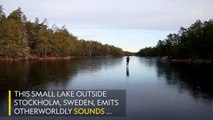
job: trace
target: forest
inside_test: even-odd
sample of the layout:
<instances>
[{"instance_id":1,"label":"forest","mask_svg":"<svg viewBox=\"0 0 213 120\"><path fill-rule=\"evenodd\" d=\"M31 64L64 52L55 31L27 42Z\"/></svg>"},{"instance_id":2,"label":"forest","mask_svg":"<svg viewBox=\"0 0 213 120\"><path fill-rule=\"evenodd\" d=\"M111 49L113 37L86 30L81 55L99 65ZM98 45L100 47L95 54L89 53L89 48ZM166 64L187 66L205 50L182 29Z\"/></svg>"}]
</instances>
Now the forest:
<instances>
[{"instance_id":1,"label":"forest","mask_svg":"<svg viewBox=\"0 0 213 120\"><path fill-rule=\"evenodd\" d=\"M188 59L197 60L202 59L212 61L213 47L213 19L210 19L212 20L201 22L203 21L198 20L192 24L189 28L180 27L180 29L177 33L169 34L166 39L162 40L159 40L156 46L152 47L147 47L140 50L140 51L136 54L140 56L159 57L164 57L166 56L171 59Z\"/></svg>"},{"instance_id":2,"label":"forest","mask_svg":"<svg viewBox=\"0 0 213 120\"><path fill-rule=\"evenodd\" d=\"M0 59L8 58L12 59L23 58L37 58L41 57L45 58L50 57L65 57L69 56L80 57L105 56L122 56L124 53L122 49L114 46L113 45L103 44L99 42L90 40L90 41L79 39L75 36L70 33L64 26L60 28L55 25L49 27L46 19L41 22L36 18L34 22L29 21L21 10L21 7L11 13L7 16L4 12L2 4L0 7Z\"/></svg>"}]
</instances>

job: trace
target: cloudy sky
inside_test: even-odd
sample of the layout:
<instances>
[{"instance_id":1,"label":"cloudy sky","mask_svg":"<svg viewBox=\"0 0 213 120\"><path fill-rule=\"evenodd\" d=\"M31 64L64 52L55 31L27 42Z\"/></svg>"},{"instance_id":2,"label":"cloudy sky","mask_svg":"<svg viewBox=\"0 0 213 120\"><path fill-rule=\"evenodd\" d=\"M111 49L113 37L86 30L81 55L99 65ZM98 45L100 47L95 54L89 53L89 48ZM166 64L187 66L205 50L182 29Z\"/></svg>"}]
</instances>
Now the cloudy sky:
<instances>
[{"instance_id":1,"label":"cloudy sky","mask_svg":"<svg viewBox=\"0 0 213 120\"><path fill-rule=\"evenodd\" d=\"M95 40L104 43L112 44L116 46L120 47L124 50L131 51L135 52L144 47L149 46L154 46L158 40L165 39L167 34L177 32L180 26L187 27L189 26L198 19L203 21L208 20L213 18L213 0L0 0L0 4L2 4L5 11L7 15L12 11L20 7L29 20L34 21L37 16L41 21L46 18L47 18L49 25L50 26L54 24L58 26L66 25L70 32L76 36L81 39L91 40Z\"/></svg>"}]
</instances>

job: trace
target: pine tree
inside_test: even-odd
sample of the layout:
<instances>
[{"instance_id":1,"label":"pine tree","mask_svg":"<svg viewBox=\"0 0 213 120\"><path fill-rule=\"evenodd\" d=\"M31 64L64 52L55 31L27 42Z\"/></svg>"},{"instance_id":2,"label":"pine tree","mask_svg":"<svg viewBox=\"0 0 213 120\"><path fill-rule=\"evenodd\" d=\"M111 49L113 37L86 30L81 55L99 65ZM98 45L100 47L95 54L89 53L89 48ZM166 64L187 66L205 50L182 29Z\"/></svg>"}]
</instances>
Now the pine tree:
<instances>
[{"instance_id":1,"label":"pine tree","mask_svg":"<svg viewBox=\"0 0 213 120\"><path fill-rule=\"evenodd\" d=\"M6 20L3 20L1 27L2 29L1 34L2 32L1 42L2 50L2 54L4 57L13 58L22 57L26 57L29 53L29 49L27 40L27 36L26 31L25 24L23 20L23 13L22 13L20 8L11 13Z\"/></svg>"}]
</instances>

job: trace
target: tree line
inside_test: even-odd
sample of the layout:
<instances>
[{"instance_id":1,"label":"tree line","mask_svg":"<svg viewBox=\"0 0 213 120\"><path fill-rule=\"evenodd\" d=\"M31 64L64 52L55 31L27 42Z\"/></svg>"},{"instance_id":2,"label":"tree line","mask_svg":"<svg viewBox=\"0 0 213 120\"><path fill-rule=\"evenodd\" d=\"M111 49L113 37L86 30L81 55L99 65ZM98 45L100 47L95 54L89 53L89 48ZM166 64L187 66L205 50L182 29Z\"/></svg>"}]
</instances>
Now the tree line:
<instances>
[{"instance_id":1,"label":"tree line","mask_svg":"<svg viewBox=\"0 0 213 120\"><path fill-rule=\"evenodd\" d=\"M80 57L103 56L121 56L124 54L122 49L114 46L106 44L102 44L96 41L88 41L81 39L80 40L75 36L70 33L64 26L60 28L54 25L50 28L45 18L41 23L37 17L34 22L28 21L26 17L23 13L20 8L10 13L7 17L5 13L4 13L2 5L0 7L0 58L17 58L40 57L47 57L52 56L57 57L76 56Z\"/></svg>"},{"instance_id":2,"label":"tree line","mask_svg":"<svg viewBox=\"0 0 213 120\"><path fill-rule=\"evenodd\" d=\"M195 22L188 28L181 27L178 33L169 34L166 39L162 40L159 40L156 46L152 47L147 47L140 50L137 54L137 55L142 56L160 56L160 57L164 56L168 56L169 58L182 59L190 58L193 59L204 59L213 60L211 59L213 52L213 19L210 19L212 20L201 22L202 21L198 20Z\"/></svg>"}]
</instances>

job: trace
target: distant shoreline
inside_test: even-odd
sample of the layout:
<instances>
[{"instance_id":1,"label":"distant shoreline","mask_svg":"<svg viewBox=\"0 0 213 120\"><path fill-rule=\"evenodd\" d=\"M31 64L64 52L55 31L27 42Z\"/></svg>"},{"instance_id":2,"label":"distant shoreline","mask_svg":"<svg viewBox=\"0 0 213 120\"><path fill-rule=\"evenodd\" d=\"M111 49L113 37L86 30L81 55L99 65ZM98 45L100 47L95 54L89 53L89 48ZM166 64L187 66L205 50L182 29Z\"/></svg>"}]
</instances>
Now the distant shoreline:
<instances>
[{"instance_id":1,"label":"distant shoreline","mask_svg":"<svg viewBox=\"0 0 213 120\"><path fill-rule=\"evenodd\" d=\"M185 58L187 59L179 58L181 59L174 58L162 57L158 57L159 60L164 61L178 62L187 63L207 63L211 64L211 60L203 59L199 59Z\"/></svg>"},{"instance_id":2,"label":"distant shoreline","mask_svg":"<svg viewBox=\"0 0 213 120\"><path fill-rule=\"evenodd\" d=\"M0 62L6 62L21 61L44 61L48 60L46 61L62 60L68 60L78 58L117 58L114 56L90 56L92 57L86 56L73 56L59 57L50 56L48 57L32 57L18 58L0 58Z\"/></svg>"},{"instance_id":3,"label":"distant shoreline","mask_svg":"<svg viewBox=\"0 0 213 120\"><path fill-rule=\"evenodd\" d=\"M61 59L65 60L75 58L74 56L70 56L66 57L31 57L17 58L0 58L0 62L3 61L25 61L28 60L26 61L31 60L36 60L40 61L45 60L57 60Z\"/></svg>"},{"instance_id":4,"label":"distant shoreline","mask_svg":"<svg viewBox=\"0 0 213 120\"><path fill-rule=\"evenodd\" d=\"M202 63L206 63L211 64L212 63L211 60L203 59L195 59L189 58L183 59L185 58L178 58L180 59L176 58L170 58L166 56L162 57L157 56L153 57L149 56L151 57L145 56L137 56L139 57L150 58L154 58L160 61L165 62L167 61L176 63L180 62L178 63L199 63L197 64Z\"/></svg>"}]
</instances>

